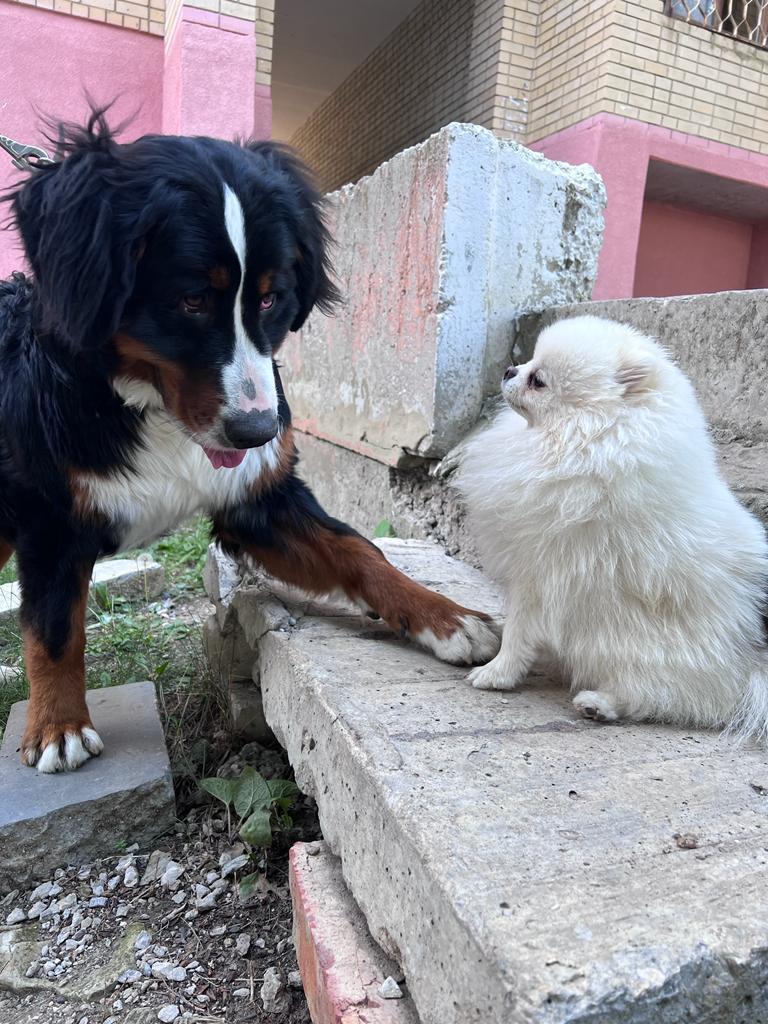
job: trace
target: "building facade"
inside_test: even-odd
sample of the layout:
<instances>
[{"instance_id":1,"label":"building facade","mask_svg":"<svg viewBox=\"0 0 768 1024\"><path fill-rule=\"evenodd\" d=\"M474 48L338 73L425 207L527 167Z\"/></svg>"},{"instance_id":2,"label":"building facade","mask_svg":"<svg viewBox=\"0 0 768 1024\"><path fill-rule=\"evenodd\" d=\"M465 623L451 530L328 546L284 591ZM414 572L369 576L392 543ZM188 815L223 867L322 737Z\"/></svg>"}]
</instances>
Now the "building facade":
<instances>
[{"instance_id":1,"label":"building facade","mask_svg":"<svg viewBox=\"0 0 768 1024\"><path fill-rule=\"evenodd\" d=\"M331 188L360 177L405 146L416 143L450 120L473 121L561 161L591 163L605 179L608 196L605 237L595 298L682 294L768 286L768 0L425 0L312 114L291 139Z\"/></svg>"}]
</instances>

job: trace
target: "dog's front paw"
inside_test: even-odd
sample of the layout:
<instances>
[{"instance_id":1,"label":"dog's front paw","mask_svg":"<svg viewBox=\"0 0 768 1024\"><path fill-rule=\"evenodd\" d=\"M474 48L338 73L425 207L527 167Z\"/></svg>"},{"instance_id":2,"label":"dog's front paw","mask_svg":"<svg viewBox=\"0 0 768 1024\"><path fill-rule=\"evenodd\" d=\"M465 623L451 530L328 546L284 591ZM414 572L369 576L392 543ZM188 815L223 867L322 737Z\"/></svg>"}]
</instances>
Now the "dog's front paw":
<instances>
[{"instance_id":1,"label":"dog's front paw","mask_svg":"<svg viewBox=\"0 0 768 1024\"><path fill-rule=\"evenodd\" d=\"M574 698L573 703L575 707L583 717L598 722L605 723L617 721L620 716L613 699L607 694L596 691L582 691Z\"/></svg>"},{"instance_id":2,"label":"dog's front paw","mask_svg":"<svg viewBox=\"0 0 768 1024\"><path fill-rule=\"evenodd\" d=\"M436 655L439 659L454 664L481 664L487 662L497 654L500 646L500 630L491 620L472 613L459 615L452 627L439 637L430 627L412 635L415 641Z\"/></svg>"},{"instance_id":3,"label":"dog's front paw","mask_svg":"<svg viewBox=\"0 0 768 1024\"><path fill-rule=\"evenodd\" d=\"M468 674L467 679L474 688L490 690L510 690L515 689L519 681L518 677L511 675L507 667L498 657L489 663L474 670Z\"/></svg>"},{"instance_id":4,"label":"dog's front paw","mask_svg":"<svg viewBox=\"0 0 768 1024\"><path fill-rule=\"evenodd\" d=\"M104 749L103 742L91 724L64 724L49 726L42 730L25 734L21 749L21 761L30 766L36 766L40 773L51 773L76 770L89 759L99 755Z\"/></svg>"}]
</instances>

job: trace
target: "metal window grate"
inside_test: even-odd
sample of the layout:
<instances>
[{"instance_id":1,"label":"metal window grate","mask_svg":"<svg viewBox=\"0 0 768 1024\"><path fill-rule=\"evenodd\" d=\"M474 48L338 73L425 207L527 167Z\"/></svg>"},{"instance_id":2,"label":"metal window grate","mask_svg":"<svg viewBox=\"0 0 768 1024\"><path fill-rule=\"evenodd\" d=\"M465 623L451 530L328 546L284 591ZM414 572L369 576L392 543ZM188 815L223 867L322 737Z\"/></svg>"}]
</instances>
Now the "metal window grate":
<instances>
[{"instance_id":1,"label":"metal window grate","mask_svg":"<svg viewBox=\"0 0 768 1024\"><path fill-rule=\"evenodd\" d=\"M761 48L768 49L768 0L665 0L665 13L672 17Z\"/></svg>"}]
</instances>

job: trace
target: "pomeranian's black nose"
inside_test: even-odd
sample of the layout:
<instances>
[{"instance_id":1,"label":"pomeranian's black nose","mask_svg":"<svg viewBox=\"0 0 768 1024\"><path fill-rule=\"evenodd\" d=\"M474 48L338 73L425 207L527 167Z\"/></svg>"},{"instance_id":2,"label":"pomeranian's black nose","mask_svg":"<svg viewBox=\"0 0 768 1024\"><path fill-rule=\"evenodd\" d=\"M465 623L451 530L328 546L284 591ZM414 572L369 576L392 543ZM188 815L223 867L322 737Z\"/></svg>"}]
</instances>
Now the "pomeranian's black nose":
<instances>
[{"instance_id":1,"label":"pomeranian's black nose","mask_svg":"<svg viewBox=\"0 0 768 1024\"><path fill-rule=\"evenodd\" d=\"M504 373L503 378L504 381L511 380L518 374L518 370L516 366L510 365Z\"/></svg>"}]
</instances>

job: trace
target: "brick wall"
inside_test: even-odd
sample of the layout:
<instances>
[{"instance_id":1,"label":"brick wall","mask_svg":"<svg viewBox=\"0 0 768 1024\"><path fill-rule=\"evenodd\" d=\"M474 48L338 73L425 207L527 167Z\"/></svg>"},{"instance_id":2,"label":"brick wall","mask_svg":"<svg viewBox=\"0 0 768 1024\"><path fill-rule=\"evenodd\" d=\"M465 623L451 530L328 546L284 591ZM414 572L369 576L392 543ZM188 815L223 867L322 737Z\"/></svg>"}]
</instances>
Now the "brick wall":
<instances>
[{"instance_id":1,"label":"brick wall","mask_svg":"<svg viewBox=\"0 0 768 1024\"><path fill-rule=\"evenodd\" d=\"M86 0L82 3L77 0L10 0L13 2L109 24L115 26L160 35L164 33L165 0Z\"/></svg>"},{"instance_id":2,"label":"brick wall","mask_svg":"<svg viewBox=\"0 0 768 1024\"><path fill-rule=\"evenodd\" d=\"M600 112L611 113L759 152L768 142L768 52L668 17L664 12L663 0L583 0L578 5L569 0L541 0L536 62L527 135L528 141L535 141Z\"/></svg>"},{"instance_id":3,"label":"brick wall","mask_svg":"<svg viewBox=\"0 0 768 1024\"><path fill-rule=\"evenodd\" d=\"M540 0L426 0L382 43L306 121L290 141L316 170L326 188L334 188L365 175L402 148L418 143L450 121L469 121L496 129L502 134L520 138L525 130L528 100L533 65L536 16Z\"/></svg>"}]
</instances>

